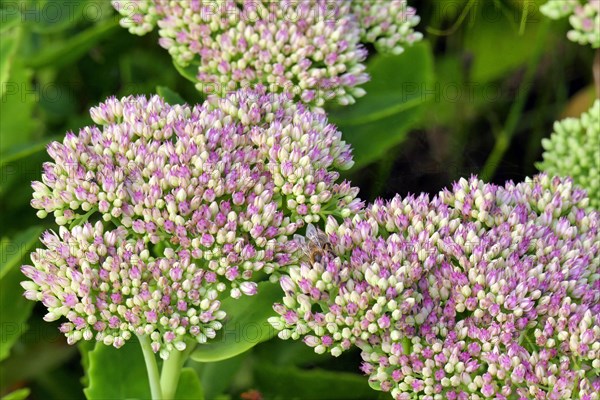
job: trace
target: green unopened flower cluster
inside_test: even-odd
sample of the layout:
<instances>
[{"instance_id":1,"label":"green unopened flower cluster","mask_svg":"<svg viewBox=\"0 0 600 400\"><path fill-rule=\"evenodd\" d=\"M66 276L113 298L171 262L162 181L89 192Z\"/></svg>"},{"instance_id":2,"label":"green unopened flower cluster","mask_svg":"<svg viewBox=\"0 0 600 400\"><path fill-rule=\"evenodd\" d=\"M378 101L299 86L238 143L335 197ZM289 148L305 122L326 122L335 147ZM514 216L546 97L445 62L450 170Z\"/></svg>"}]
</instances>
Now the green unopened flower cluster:
<instances>
[{"instance_id":1,"label":"green unopened flower cluster","mask_svg":"<svg viewBox=\"0 0 600 400\"><path fill-rule=\"evenodd\" d=\"M548 173L561 176L571 176L576 183L588 191L591 206L600 210L600 100L596 100L593 106L579 118L567 118L554 124L554 131L550 138L542 139L542 145L545 151L543 155L543 161L537 165L539 169Z\"/></svg>"},{"instance_id":2,"label":"green unopened flower cluster","mask_svg":"<svg viewBox=\"0 0 600 400\"><path fill-rule=\"evenodd\" d=\"M141 36L158 24L160 38L159 44L168 50L177 65L195 76L197 89L204 93L215 93L221 96L230 91L263 83L273 93L291 92L295 99L319 108L328 100L335 100L342 105L350 104L366 92L359 86L369 79L363 63L367 53L361 42L373 42L379 50L401 53L405 47L422 38L413 28L420 21L414 9L407 6L406 0L381 0L374 1L350 0L304 0L300 1L238 0L185 1L149 0L134 2L130 0L116 0L111 3L122 16L121 25Z\"/></svg>"},{"instance_id":3,"label":"green unopened flower cluster","mask_svg":"<svg viewBox=\"0 0 600 400\"><path fill-rule=\"evenodd\" d=\"M600 0L550 0L539 8L541 12L550 18L555 19L563 18L568 16L572 29L567 33L567 37L572 41L584 45L589 44L594 48L600 48Z\"/></svg>"}]
</instances>

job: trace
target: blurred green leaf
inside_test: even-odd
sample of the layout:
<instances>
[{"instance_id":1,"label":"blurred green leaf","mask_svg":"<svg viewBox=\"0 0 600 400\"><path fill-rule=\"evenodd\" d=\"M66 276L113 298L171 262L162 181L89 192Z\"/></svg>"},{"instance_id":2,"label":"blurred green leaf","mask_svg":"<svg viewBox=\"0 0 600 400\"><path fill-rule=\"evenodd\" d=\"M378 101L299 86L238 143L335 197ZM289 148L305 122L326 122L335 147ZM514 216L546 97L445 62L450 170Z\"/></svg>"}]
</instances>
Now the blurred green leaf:
<instances>
[{"instance_id":1,"label":"blurred green leaf","mask_svg":"<svg viewBox=\"0 0 600 400\"><path fill-rule=\"evenodd\" d=\"M409 110L396 114L391 117L375 121L371 123L358 125L345 125L341 123L337 123L338 129L343 133L343 138L353 146L354 160L355 161L354 168L360 168L380 158L392 147L403 141L406 137L410 129L419 123L423 114L424 109L420 108Z\"/></svg>"},{"instance_id":2,"label":"blurred green leaf","mask_svg":"<svg viewBox=\"0 0 600 400\"><path fill-rule=\"evenodd\" d=\"M175 396L175 400L204 400L205 398L202 385L201 386L200 380L194 369L190 368L183 368L181 372L177 389Z\"/></svg>"},{"instance_id":3,"label":"blurred green leaf","mask_svg":"<svg viewBox=\"0 0 600 400\"><path fill-rule=\"evenodd\" d=\"M106 13L105 8L101 7L101 2L97 1L93 2L85 0L70 1L58 0L38 0L27 4L23 1L24 13L24 21L33 32L45 34L56 33L65 30L74 26L81 21L90 21L98 19L104 13Z\"/></svg>"},{"instance_id":4,"label":"blurred green leaf","mask_svg":"<svg viewBox=\"0 0 600 400\"><path fill-rule=\"evenodd\" d=\"M179 104L185 104L186 102L181 96L180 94L169 88L165 86L157 86L156 89L157 94L164 98L166 102L172 105Z\"/></svg>"},{"instance_id":5,"label":"blurred green leaf","mask_svg":"<svg viewBox=\"0 0 600 400\"><path fill-rule=\"evenodd\" d=\"M198 68L199 64L194 62L190 63L191 64L186 67L184 67L173 61L173 65L174 65L176 70L185 78L191 82L196 83L198 83L196 76L198 72Z\"/></svg>"},{"instance_id":6,"label":"blurred green leaf","mask_svg":"<svg viewBox=\"0 0 600 400\"><path fill-rule=\"evenodd\" d=\"M19 283L25 279L18 267L25 257L38 242L42 229L38 227L33 227L16 236L12 241L3 240L1 244L0 277L0 319L0 326L2 326L2 337L0 341L0 360L7 358L13 345L22 333L28 329L26 322L35 303L23 298L23 290Z\"/></svg>"},{"instance_id":7,"label":"blurred green leaf","mask_svg":"<svg viewBox=\"0 0 600 400\"><path fill-rule=\"evenodd\" d=\"M90 353L94 350L96 342L83 340L77 343L77 347L79 350L81 357L81 366L84 371L88 371L90 363ZM89 386L89 378L87 374L83 374L85 375L79 380L84 387Z\"/></svg>"},{"instance_id":8,"label":"blurred green leaf","mask_svg":"<svg viewBox=\"0 0 600 400\"><path fill-rule=\"evenodd\" d=\"M0 280L4 278L7 274L21 263L25 256L29 254L32 248L38 243L42 228L38 227L32 227L18 234L12 241L4 239L0 245L2 251L0 259Z\"/></svg>"},{"instance_id":9,"label":"blurred green leaf","mask_svg":"<svg viewBox=\"0 0 600 400\"><path fill-rule=\"evenodd\" d=\"M523 33L520 34L518 25L521 21L521 15L518 9L513 10L509 17L503 18L493 18L492 22L489 16L497 16L500 11L491 9L495 6L490 2L484 2L480 8L480 15L475 19L475 24L471 28L466 30L463 48L472 54L473 61L470 79L480 85L490 82L501 77L512 70L526 63L531 56L532 44L536 42L536 36L540 24L539 20L531 19L523 26Z\"/></svg>"},{"instance_id":10,"label":"blurred green leaf","mask_svg":"<svg viewBox=\"0 0 600 400\"><path fill-rule=\"evenodd\" d=\"M367 95L363 98L358 99L356 105L332 110L329 116L330 120L337 125L345 140L353 145L354 151L355 167L361 167L379 158L392 147L403 141L409 130L420 121L430 97L427 91L432 90L433 72L433 58L429 44L424 42L406 50L401 56L393 56L377 55L369 64L367 70L371 76L371 81L364 85Z\"/></svg>"},{"instance_id":11,"label":"blurred green leaf","mask_svg":"<svg viewBox=\"0 0 600 400\"><path fill-rule=\"evenodd\" d=\"M208 400L215 400L220 395L225 392L230 385L232 380L240 368L248 353L242 353L240 355L220 361L207 363L199 363L193 362L188 365L195 369L200 377L204 391L205 397Z\"/></svg>"},{"instance_id":12,"label":"blurred green leaf","mask_svg":"<svg viewBox=\"0 0 600 400\"><path fill-rule=\"evenodd\" d=\"M254 354L262 361L267 361L272 364L277 365L288 365L303 366L322 362L332 359L328 354L319 354L315 353L314 349L308 346L303 341L293 341L273 340L262 344L254 349Z\"/></svg>"},{"instance_id":13,"label":"blurred green leaf","mask_svg":"<svg viewBox=\"0 0 600 400\"><path fill-rule=\"evenodd\" d=\"M258 286L258 293L253 296L243 296L239 299L227 298L221 302L221 309L228 313L222 329L217 332L217 336L205 344L200 344L190 357L194 360L200 362L211 362L223 360L233 357L246 351L263 341L275 336L275 330L266 320L275 314L272 307L277 300L281 300L283 293L279 285L268 282L260 282Z\"/></svg>"},{"instance_id":14,"label":"blurred green leaf","mask_svg":"<svg viewBox=\"0 0 600 400\"><path fill-rule=\"evenodd\" d=\"M89 386L83 390L87 398L100 400L111 399L129 399L133 398L144 399L149 399L151 396L148 378L141 348L136 339L132 339L119 349L97 342L95 349L89 353L89 368L87 372L89 379Z\"/></svg>"},{"instance_id":15,"label":"blurred green leaf","mask_svg":"<svg viewBox=\"0 0 600 400\"><path fill-rule=\"evenodd\" d=\"M433 80L433 58L430 46L427 42L421 42L409 48L399 56L384 55L378 54L368 63L367 70L372 79L362 86L367 93L364 97L357 99L356 104L350 106L332 110L332 117L337 121L344 124L363 124L380 120L419 106L426 102L427 98L423 94L424 89L429 89L427 85Z\"/></svg>"},{"instance_id":16,"label":"blurred green leaf","mask_svg":"<svg viewBox=\"0 0 600 400\"><path fill-rule=\"evenodd\" d=\"M3 400L22 400L26 399L29 395L30 393L30 389L28 388L23 388L12 392L6 395L1 398Z\"/></svg>"},{"instance_id":17,"label":"blurred green leaf","mask_svg":"<svg viewBox=\"0 0 600 400\"><path fill-rule=\"evenodd\" d=\"M57 140L62 140L64 136L54 136L35 141L30 141L13 146L0 153L0 168L7 164L32 155L33 154L43 151L50 142Z\"/></svg>"},{"instance_id":18,"label":"blurred green leaf","mask_svg":"<svg viewBox=\"0 0 600 400\"><path fill-rule=\"evenodd\" d=\"M27 381L33 381L55 369L59 368L68 360L72 358L76 351L75 347L67 344L65 338L58 330L60 323L49 323L40 318L30 318L27 323L31 326L19 339L12 349L10 357L2 361L0 368L0 392L6 388Z\"/></svg>"},{"instance_id":19,"label":"blurred green leaf","mask_svg":"<svg viewBox=\"0 0 600 400\"><path fill-rule=\"evenodd\" d=\"M317 369L309 370L302 370L296 367L275 366L268 363L262 363L254 371L256 383L260 391L270 395L269 399L302 400L306 399L319 400L347 400L358 399L362 400L377 399L379 393L372 390L369 386L367 377L351 373L330 371Z\"/></svg>"},{"instance_id":20,"label":"blurred green leaf","mask_svg":"<svg viewBox=\"0 0 600 400\"><path fill-rule=\"evenodd\" d=\"M0 153L10 147L26 143L32 138L34 132L40 129L41 122L34 117L34 111L38 96L31 83L32 71L23 67L20 61L16 60L11 75L10 81L2 84L5 89L0 101L0 132Z\"/></svg>"},{"instance_id":21,"label":"blurred green leaf","mask_svg":"<svg viewBox=\"0 0 600 400\"><path fill-rule=\"evenodd\" d=\"M119 26L118 20L112 19L107 19L88 29L66 40L56 41L42 49L37 55L28 58L24 60L27 67L38 68L52 66L56 68L70 63L78 59L98 42L116 31Z\"/></svg>"},{"instance_id":22,"label":"blurred green leaf","mask_svg":"<svg viewBox=\"0 0 600 400\"><path fill-rule=\"evenodd\" d=\"M36 376L32 386L32 397L36 399L40 398L47 399L80 399L84 397L82 386L78 375L73 373L71 368L55 368L46 370L45 372Z\"/></svg>"}]
</instances>

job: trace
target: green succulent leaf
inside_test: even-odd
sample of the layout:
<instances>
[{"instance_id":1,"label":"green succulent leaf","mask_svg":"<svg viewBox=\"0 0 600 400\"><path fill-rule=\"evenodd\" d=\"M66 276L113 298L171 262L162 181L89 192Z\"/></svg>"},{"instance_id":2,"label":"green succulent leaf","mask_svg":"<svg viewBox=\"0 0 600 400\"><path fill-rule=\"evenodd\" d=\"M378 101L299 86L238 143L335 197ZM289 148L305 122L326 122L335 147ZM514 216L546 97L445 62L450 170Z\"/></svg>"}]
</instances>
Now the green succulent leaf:
<instances>
[{"instance_id":1,"label":"green succulent leaf","mask_svg":"<svg viewBox=\"0 0 600 400\"><path fill-rule=\"evenodd\" d=\"M527 63L532 54L532 44L538 41L537 33L541 24L533 20L519 27L514 18L500 17L499 11L491 2L482 2L478 10L479 14L473 19L474 25L465 31L464 47L466 51L472 55L471 80L474 84L482 85L500 78L516 68ZM510 16L519 15L516 9L507 10ZM489 15L499 16L493 23L489 22Z\"/></svg>"},{"instance_id":2,"label":"green succulent leaf","mask_svg":"<svg viewBox=\"0 0 600 400\"><path fill-rule=\"evenodd\" d=\"M357 100L355 105L331 110L330 120L337 125L347 141L353 145L354 151L355 167L361 167L380 158L392 147L403 141L410 129L414 127L421 121L427 104L433 97L426 91L432 89L433 73L433 58L431 48L427 42L422 42L408 49L401 56L376 55L367 67L367 71L371 76L371 80L363 86L367 93L365 97Z\"/></svg>"},{"instance_id":3,"label":"green succulent leaf","mask_svg":"<svg viewBox=\"0 0 600 400\"><path fill-rule=\"evenodd\" d=\"M320 369L304 370L294 367L277 366L267 363L262 363L259 368L255 368L255 378L260 391L271 396L267 398L277 398L289 400L301 399L328 400L377 399L378 395L369 385L367 378L356 374L344 372L334 372Z\"/></svg>"},{"instance_id":4,"label":"green succulent leaf","mask_svg":"<svg viewBox=\"0 0 600 400\"><path fill-rule=\"evenodd\" d=\"M230 385L236 374L240 369L244 360L246 360L248 353L242 353L240 355L220 361L207 363L191 363L188 365L195 370L199 376L204 390L204 395L207 400L212 400L216 399L225 392Z\"/></svg>"},{"instance_id":5,"label":"green succulent leaf","mask_svg":"<svg viewBox=\"0 0 600 400\"><path fill-rule=\"evenodd\" d=\"M197 400L204 400L205 397L200 379L197 374L195 370L191 368L183 368L181 372L177 389L175 396L175 400L188 400L192 399Z\"/></svg>"},{"instance_id":6,"label":"green succulent leaf","mask_svg":"<svg viewBox=\"0 0 600 400\"><path fill-rule=\"evenodd\" d=\"M99 343L96 344L95 349L89 352L89 366L87 373L89 384L84 390L86 397L90 399L149 399L151 396L148 378L141 348L137 340L132 339L119 349Z\"/></svg>"},{"instance_id":7,"label":"green succulent leaf","mask_svg":"<svg viewBox=\"0 0 600 400\"><path fill-rule=\"evenodd\" d=\"M185 104L186 102L180 94L173 90L165 86L157 86L156 89L157 94L164 98L166 102L172 105L177 104Z\"/></svg>"},{"instance_id":8,"label":"green succulent leaf","mask_svg":"<svg viewBox=\"0 0 600 400\"><path fill-rule=\"evenodd\" d=\"M205 344L200 344L190 357L194 360L200 362L211 362L223 360L233 357L246 351L258 344L273 337L276 333L273 327L267 322L268 318L275 315L271 305L282 298L283 292L279 285L268 282L260 282L258 286L258 293L253 296L244 296L239 299L228 298L222 301L221 307L227 314L226 321L216 337Z\"/></svg>"}]
</instances>

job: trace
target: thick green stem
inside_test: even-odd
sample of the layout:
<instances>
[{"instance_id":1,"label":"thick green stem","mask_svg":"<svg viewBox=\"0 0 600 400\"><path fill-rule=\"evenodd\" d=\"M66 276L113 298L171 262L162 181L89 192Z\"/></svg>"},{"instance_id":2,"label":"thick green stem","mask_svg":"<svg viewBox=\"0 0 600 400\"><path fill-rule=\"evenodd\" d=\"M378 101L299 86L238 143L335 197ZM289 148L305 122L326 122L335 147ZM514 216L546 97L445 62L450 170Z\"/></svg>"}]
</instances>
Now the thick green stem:
<instances>
[{"instance_id":1,"label":"thick green stem","mask_svg":"<svg viewBox=\"0 0 600 400\"><path fill-rule=\"evenodd\" d=\"M164 400L170 400L174 398L178 383L183 363L182 358L182 352L176 351L172 351L168 359L163 362L160 381L163 390Z\"/></svg>"},{"instance_id":2,"label":"thick green stem","mask_svg":"<svg viewBox=\"0 0 600 400\"><path fill-rule=\"evenodd\" d=\"M194 343L187 343L187 348L183 351L179 351L175 350L171 351L169 358L163 362L160 380L164 400L172 400L175 396L182 368L191 353L195 347Z\"/></svg>"},{"instance_id":3,"label":"thick green stem","mask_svg":"<svg viewBox=\"0 0 600 400\"><path fill-rule=\"evenodd\" d=\"M147 335L142 335L138 337L142 350L148 374L151 392L152 400L160 400L163 398L160 383L160 378L159 371L155 355L151 348L151 344L149 339Z\"/></svg>"},{"instance_id":4,"label":"thick green stem","mask_svg":"<svg viewBox=\"0 0 600 400\"><path fill-rule=\"evenodd\" d=\"M549 19L545 18L540 27L537 35L535 47L532 52L532 56L528 61L525 77L521 86L522 90L513 104L511 108L505 125L496 140L495 145L484 166L479 176L484 180L488 181L493 177L505 153L509 147L522 113L529 94L538 64L546 44L546 39L550 24Z\"/></svg>"}]
</instances>

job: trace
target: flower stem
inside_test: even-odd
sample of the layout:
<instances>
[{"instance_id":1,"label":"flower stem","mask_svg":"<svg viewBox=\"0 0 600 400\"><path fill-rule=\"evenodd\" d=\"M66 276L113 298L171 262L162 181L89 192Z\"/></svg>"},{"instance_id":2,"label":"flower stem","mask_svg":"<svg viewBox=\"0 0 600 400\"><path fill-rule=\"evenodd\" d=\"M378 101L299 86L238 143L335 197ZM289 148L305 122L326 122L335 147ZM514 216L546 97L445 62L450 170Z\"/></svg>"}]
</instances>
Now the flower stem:
<instances>
[{"instance_id":1,"label":"flower stem","mask_svg":"<svg viewBox=\"0 0 600 400\"><path fill-rule=\"evenodd\" d=\"M158 400L162 399L162 392L160 384L160 377L158 367L155 356L152 350L149 338L145 335L140 335L138 337L142 350L148 374L149 382L150 383L151 395L153 400Z\"/></svg>"},{"instance_id":2,"label":"flower stem","mask_svg":"<svg viewBox=\"0 0 600 400\"><path fill-rule=\"evenodd\" d=\"M163 389L164 400L169 400L173 399L176 391L183 362L181 359L182 353L178 351L172 351L168 359L163 362L161 374L161 386Z\"/></svg>"},{"instance_id":3,"label":"flower stem","mask_svg":"<svg viewBox=\"0 0 600 400\"><path fill-rule=\"evenodd\" d=\"M169 358L163 362L160 380L164 400L172 400L175 396L175 395L179 381L180 374L183 366L191 353L195 347L194 343L187 343L187 348L183 351L177 351L175 350L171 351Z\"/></svg>"}]
</instances>

